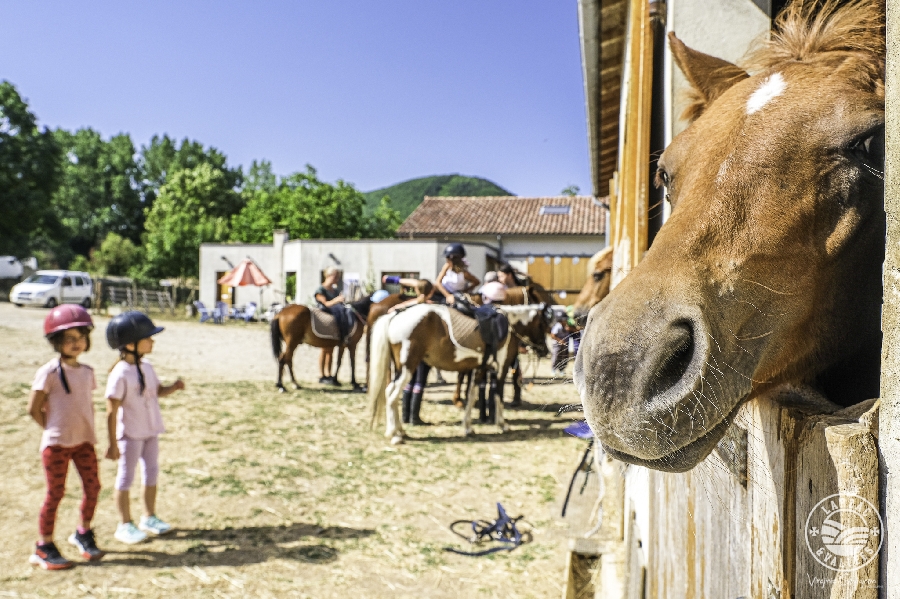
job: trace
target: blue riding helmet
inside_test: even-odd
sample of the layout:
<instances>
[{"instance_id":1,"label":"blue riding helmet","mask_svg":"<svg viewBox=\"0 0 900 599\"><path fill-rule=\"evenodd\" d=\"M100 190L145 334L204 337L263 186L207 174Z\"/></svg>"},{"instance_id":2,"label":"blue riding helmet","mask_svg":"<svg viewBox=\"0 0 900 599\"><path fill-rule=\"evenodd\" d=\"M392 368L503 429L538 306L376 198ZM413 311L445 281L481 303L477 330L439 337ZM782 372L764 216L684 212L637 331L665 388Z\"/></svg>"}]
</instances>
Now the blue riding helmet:
<instances>
[{"instance_id":1,"label":"blue riding helmet","mask_svg":"<svg viewBox=\"0 0 900 599\"><path fill-rule=\"evenodd\" d=\"M454 255L462 258L466 256L466 251L462 243L451 243L445 248L443 253L445 257L449 257Z\"/></svg>"}]
</instances>

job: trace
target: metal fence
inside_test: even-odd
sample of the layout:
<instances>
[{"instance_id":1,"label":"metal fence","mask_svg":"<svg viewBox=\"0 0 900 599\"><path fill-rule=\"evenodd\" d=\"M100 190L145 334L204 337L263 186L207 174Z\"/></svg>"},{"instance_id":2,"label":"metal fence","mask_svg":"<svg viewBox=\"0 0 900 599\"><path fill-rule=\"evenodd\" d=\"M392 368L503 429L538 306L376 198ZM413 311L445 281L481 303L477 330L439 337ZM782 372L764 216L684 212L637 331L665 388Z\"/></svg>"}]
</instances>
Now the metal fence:
<instances>
[{"instance_id":1,"label":"metal fence","mask_svg":"<svg viewBox=\"0 0 900 599\"><path fill-rule=\"evenodd\" d=\"M169 291L162 291L135 289L128 287L107 287L107 297L109 305L117 305L128 310L134 310L138 309L148 313L156 309L161 313L168 311L173 315L175 314L175 304Z\"/></svg>"}]
</instances>

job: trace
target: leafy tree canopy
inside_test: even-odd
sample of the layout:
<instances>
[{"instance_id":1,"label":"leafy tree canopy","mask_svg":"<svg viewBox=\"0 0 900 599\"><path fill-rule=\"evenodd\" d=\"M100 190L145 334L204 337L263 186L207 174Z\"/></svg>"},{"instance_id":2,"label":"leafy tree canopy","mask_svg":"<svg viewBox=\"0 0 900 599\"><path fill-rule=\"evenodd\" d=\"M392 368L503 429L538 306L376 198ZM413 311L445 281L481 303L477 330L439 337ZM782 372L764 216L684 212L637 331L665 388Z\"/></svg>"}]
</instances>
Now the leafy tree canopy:
<instances>
[{"instance_id":1,"label":"leafy tree canopy","mask_svg":"<svg viewBox=\"0 0 900 599\"><path fill-rule=\"evenodd\" d=\"M24 257L48 239L61 236L62 229L51 208L50 198L58 186L60 168L59 164L61 152L51 132L46 129L39 131L35 117L12 84L6 81L0 81L0 253Z\"/></svg>"},{"instance_id":2,"label":"leafy tree canopy","mask_svg":"<svg viewBox=\"0 0 900 599\"><path fill-rule=\"evenodd\" d=\"M231 187L224 172L208 164L201 164L196 167L177 171L169 175L153 205L148 211L145 224L143 276L155 278L164 277L197 277L199 269L199 245L205 242L225 241L229 239L229 208L241 203L233 197L238 195Z\"/></svg>"},{"instance_id":3,"label":"leafy tree canopy","mask_svg":"<svg viewBox=\"0 0 900 599\"><path fill-rule=\"evenodd\" d=\"M224 178L223 185L229 189L236 189L242 184L242 173L240 167L228 168L226 156L215 148L204 149L202 143L185 138L179 145L167 135L160 136L155 135L148 145L142 146L140 159L141 179L141 187L147 208L151 207L154 200L170 175L180 170L189 169L205 164L221 172ZM229 210L235 212L240 209L240 205L234 205Z\"/></svg>"},{"instance_id":4,"label":"leafy tree canopy","mask_svg":"<svg viewBox=\"0 0 900 599\"><path fill-rule=\"evenodd\" d=\"M377 213L370 216L364 215L365 197L351 185L339 179L334 185L320 180L315 169L308 164L305 171L282 178L275 188L269 184L252 189L245 188L244 194L248 201L246 207L231 221L234 240L253 243L264 243L270 240L273 229L282 228L287 229L292 239L385 237L393 235L400 222L399 215L383 202Z\"/></svg>"},{"instance_id":5,"label":"leafy tree canopy","mask_svg":"<svg viewBox=\"0 0 900 599\"><path fill-rule=\"evenodd\" d=\"M97 131L87 128L72 133L61 129L55 131L54 136L63 153L61 183L53 197L53 207L58 217L68 230L71 249L83 255L112 232L136 242L139 241L143 225L143 206L137 184L140 175L135 157L135 148L128 134L120 134L105 142Z\"/></svg>"}]
</instances>

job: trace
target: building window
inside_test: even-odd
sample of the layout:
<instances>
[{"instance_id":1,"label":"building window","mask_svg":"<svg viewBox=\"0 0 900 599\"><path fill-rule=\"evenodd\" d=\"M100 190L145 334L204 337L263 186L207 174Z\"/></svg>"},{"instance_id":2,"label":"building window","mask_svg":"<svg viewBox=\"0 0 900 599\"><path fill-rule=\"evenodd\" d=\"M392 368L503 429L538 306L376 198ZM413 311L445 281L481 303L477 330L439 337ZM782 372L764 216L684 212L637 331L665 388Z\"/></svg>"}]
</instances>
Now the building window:
<instances>
[{"instance_id":1,"label":"building window","mask_svg":"<svg viewBox=\"0 0 900 599\"><path fill-rule=\"evenodd\" d=\"M383 281L383 277L388 276L396 276L400 278L413 279L420 279L420 272L402 271L382 271L382 276L381 280ZM402 288L399 284L387 283L380 286L392 294L401 292Z\"/></svg>"},{"instance_id":2,"label":"building window","mask_svg":"<svg viewBox=\"0 0 900 599\"><path fill-rule=\"evenodd\" d=\"M545 205L540 207L539 215L570 215L571 205Z\"/></svg>"}]
</instances>

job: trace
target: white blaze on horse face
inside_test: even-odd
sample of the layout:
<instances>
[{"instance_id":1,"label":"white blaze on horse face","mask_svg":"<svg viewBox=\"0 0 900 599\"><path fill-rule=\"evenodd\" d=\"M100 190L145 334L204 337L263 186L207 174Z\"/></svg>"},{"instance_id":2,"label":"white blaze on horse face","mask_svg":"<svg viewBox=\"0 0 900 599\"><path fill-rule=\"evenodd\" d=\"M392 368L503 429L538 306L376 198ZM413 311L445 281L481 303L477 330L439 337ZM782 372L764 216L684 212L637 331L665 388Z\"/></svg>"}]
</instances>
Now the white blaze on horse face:
<instances>
[{"instance_id":1,"label":"white blaze on horse face","mask_svg":"<svg viewBox=\"0 0 900 599\"><path fill-rule=\"evenodd\" d=\"M752 93L747 102L746 110L748 115L755 113L761 109L774 99L782 94L786 88L786 84L782 75L776 72L765 79L760 86Z\"/></svg>"}]
</instances>

